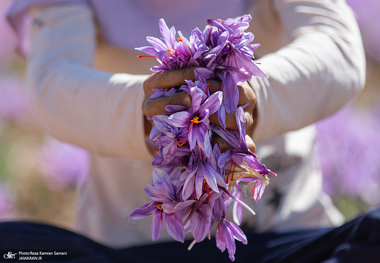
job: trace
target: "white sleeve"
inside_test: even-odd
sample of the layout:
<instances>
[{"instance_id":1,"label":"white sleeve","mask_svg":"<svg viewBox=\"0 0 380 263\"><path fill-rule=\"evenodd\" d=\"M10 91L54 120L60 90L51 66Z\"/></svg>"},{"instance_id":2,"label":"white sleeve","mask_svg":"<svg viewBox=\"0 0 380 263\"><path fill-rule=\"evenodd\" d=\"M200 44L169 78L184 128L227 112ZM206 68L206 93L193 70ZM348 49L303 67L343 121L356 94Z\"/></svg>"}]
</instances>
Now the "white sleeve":
<instances>
[{"instance_id":1,"label":"white sleeve","mask_svg":"<svg viewBox=\"0 0 380 263\"><path fill-rule=\"evenodd\" d=\"M259 59L262 69L269 75L269 79L254 78L251 83L256 93L257 99L258 120L253 137L256 142L262 142L289 131L301 128L324 118L336 112L360 92L364 85L365 77L365 58L360 33L353 13L344 0L307 0L274 0L274 7L282 24L286 36L291 39L291 43L274 52L268 54Z\"/></svg>"},{"instance_id":2,"label":"white sleeve","mask_svg":"<svg viewBox=\"0 0 380 263\"><path fill-rule=\"evenodd\" d=\"M61 140L77 145L97 154L146 159L151 157L145 142L143 115L141 107L144 96L142 84L147 75L111 74L99 71L92 68L93 59L96 46L96 31L91 11L87 6L78 4L67 4L54 6L41 7L35 10L34 17L38 22L32 27L30 51L28 60L27 79L28 90L36 120L48 134Z\"/></svg>"}]
</instances>

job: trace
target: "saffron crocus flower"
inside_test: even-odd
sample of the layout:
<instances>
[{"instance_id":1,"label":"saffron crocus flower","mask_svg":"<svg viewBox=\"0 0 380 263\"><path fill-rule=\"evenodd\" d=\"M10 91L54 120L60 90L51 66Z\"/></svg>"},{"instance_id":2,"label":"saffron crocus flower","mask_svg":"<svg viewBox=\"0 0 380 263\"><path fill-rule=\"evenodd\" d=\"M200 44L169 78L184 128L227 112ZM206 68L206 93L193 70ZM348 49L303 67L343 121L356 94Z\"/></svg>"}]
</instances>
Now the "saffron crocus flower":
<instances>
[{"instance_id":1,"label":"saffron crocus flower","mask_svg":"<svg viewBox=\"0 0 380 263\"><path fill-rule=\"evenodd\" d=\"M210 130L208 129L209 123L209 115L215 113L221 105L222 97L222 92L216 92L203 102L202 103L204 93L195 85L201 83L197 81L193 86L192 80L187 82L193 87L190 87L190 93L192 96L192 105L187 111L183 111L172 114L168 119L170 123L179 128L187 128L188 130L187 135L179 143L183 143L187 141L190 146L190 150L192 150L196 147L196 143L198 143L199 147L203 150L207 157L211 154Z\"/></svg>"},{"instance_id":2,"label":"saffron crocus flower","mask_svg":"<svg viewBox=\"0 0 380 263\"><path fill-rule=\"evenodd\" d=\"M163 225L163 221L165 221L168 232L175 240L182 242L184 241L184 230L181 216L177 213L173 212L174 207L179 200L177 200L177 194L168 174L160 169L154 169L152 177L152 185L147 184L145 190L146 195L153 200L152 202L145 204L135 210L130 216L130 218L137 219L153 214L152 227L152 239L157 240L161 233Z\"/></svg>"},{"instance_id":3,"label":"saffron crocus flower","mask_svg":"<svg viewBox=\"0 0 380 263\"><path fill-rule=\"evenodd\" d=\"M159 153L162 157L162 161L160 161L160 165L165 165L171 162L175 158L179 156L189 155L189 149L186 147L182 147L181 149L177 149L178 147L177 142L180 138L184 137L185 129L179 129L171 124L168 119L168 116L162 115L157 115L152 118L154 126L150 134L150 140L157 146L159 146Z\"/></svg>"},{"instance_id":4,"label":"saffron crocus flower","mask_svg":"<svg viewBox=\"0 0 380 263\"><path fill-rule=\"evenodd\" d=\"M236 248L235 239L243 243L243 244L247 244L247 239L245 235L241 229L237 226L227 220L223 219L222 219L218 224L215 236L216 240L216 244L217 246L222 252L227 248L229 255L229 257L231 261L235 261L235 259L234 255L236 251Z\"/></svg>"},{"instance_id":5,"label":"saffron crocus flower","mask_svg":"<svg viewBox=\"0 0 380 263\"><path fill-rule=\"evenodd\" d=\"M200 157L196 157L197 161L192 165L189 166L182 174L185 179L182 192L182 197L187 200L193 192L194 194L194 198L199 199L203 192L203 187L210 197L210 192L209 187L216 192L219 192L218 185L225 187L224 181L221 175L209 164L205 160Z\"/></svg>"},{"instance_id":6,"label":"saffron crocus flower","mask_svg":"<svg viewBox=\"0 0 380 263\"><path fill-rule=\"evenodd\" d=\"M196 242L200 242L204 240L204 239L209 233L211 228L212 222L212 207L210 203L211 197L210 199L207 195L203 195L200 199L195 201L190 204L190 212L187 218L184 223L185 224L190 223L190 228L193 236Z\"/></svg>"}]
</instances>

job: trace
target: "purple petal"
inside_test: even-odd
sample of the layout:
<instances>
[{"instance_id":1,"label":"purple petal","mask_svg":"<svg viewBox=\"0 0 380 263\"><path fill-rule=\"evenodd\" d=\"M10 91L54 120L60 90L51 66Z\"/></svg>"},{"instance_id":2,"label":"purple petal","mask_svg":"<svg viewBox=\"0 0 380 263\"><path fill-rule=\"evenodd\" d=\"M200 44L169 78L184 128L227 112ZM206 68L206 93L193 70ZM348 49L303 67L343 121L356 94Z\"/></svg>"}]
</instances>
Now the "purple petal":
<instances>
[{"instance_id":1,"label":"purple petal","mask_svg":"<svg viewBox=\"0 0 380 263\"><path fill-rule=\"evenodd\" d=\"M212 130L225 140L232 146L235 148L238 148L240 144L240 142L236 136L234 134L222 129L222 128L216 125L215 124L212 128Z\"/></svg>"},{"instance_id":2,"label":"purple petal","mask_svg":"<svg viewBox=\"0 0 380 263\"><path fill-rule=\"evenodd\" d=\"M229 233L225 228L224 224L221 222L220 222L217 227L216 233L215 236L216 241L216 245L223 253L226 248L227 246L227 242L226 238Z\"/></svg>"},{"instance_id":3,"label":"purple petal","mask_svg":"<svg viewBox=\"0 0 380 263\"><path fill-rule=\"evenodd\" d=\"M192 117L190 113L186 111L183 111L175 113L170 116L169 116L168 120L169 120L171 124L177 127L188 127L189 125L189 121L191 117Z\"/></svg>"},{"instance_id":4,"label":"purple petal","mask_svg":"<svg viewBox=\"0 0 380 263\"><path fill-rule=\"evenodd\" d=\"M216 180L217 174L217 173L211 166L206 163L201 164L203 176L204 177L207 183L210 187L210 188L216 192L220 192L219 191Z\"/></svg>"},{"instance_id":5,"label":"purple petal","mask_svg":"<svg viewBox=\"0 0 380 263\"><path fill-rule=\"evenodd\" d=\"M148 37L146 38L149 43L155 48L156 48L156 50L160 51L165 50L167 49L166 45L159 39L154 37Z\"/></svg>"},{"instance_id":6,"label":"purple petal","mask_svg":"<svg viewBox=\"0 0 380 263\"><path fill-rule=\"evenodd\" d=\"M156 202L152 202L145 204L134 210L129 216L130 218L135 219L140 219L152 214L156 211Z\"/></svg>"},{"instance_id":7,"label":"purple petal","mask_svg":"<svg viewBox=\"0 0 380 263\"><path fill-rule=\"evenodd\" d=\"M181 202L176 205L174 210L175 212L183 210L189 210L189 208L197 201L195 200L186 200Z\"/></svg>"},{"instance_id":8,"label":"purple petal","mask_svg":"<svg viewBox=\"0 0 380 263\"><path fill-rule=\"evenodd\" d=\"M157 51L154 47L150 46L143 46L145 47L135 48L135 49L145 53L149 55L154 56L156 55Z\"/></svg>"},{"instance_id":9,"label":"purple petal","mask_svg":"<svg viewBox=\"0 0 380 263\"><path fill-rule=\"evenodd\" d=\"M240 140L242 142L242 146L244 150L248 150L248 146L247 146L245 138L246 130L246 121L244 112L242 108L240 107L238 107L235 114L236 118L236 122L238 127Z\"/></svg>"},{"instance_id":10,"label":"purple petal","mask_svg":"<svg viewBox=\"0 0 380 263\"><path fill-rule=\"evenodd\" d=\"M157 209L154 214L152 220L152 230L151 228L152 233L152 237L153 241L156 241L160 235L162 230L163 224L163 217L164 215L162 211L158 209Z\"/></svg>"},{"instance_id":11,"label":"purple petal","mask_svg":"<svg viewBox=\"0 0 380 263\"><path fill-rule=\"evenodd\" d=\"M244 244L247 244L247 239L243 231L236 225L226 220L225 219L225 224L227 225L231 232L234 236L234 238L240 241Z\"/></svg>"},{"instance_id":12,"label":"purple petal","mask_svg":"<svg viewBox=\"0 0 380 263\"><path fill-rule=\"evenodd\" d=\"M232 152L231 150L227 150L227 151L221 154L220 155L217 161L219 167L227 168L230 164L229 160L230 161L231 160Z\"/></svg>"},{"instance_id":13,"label":"purple petal","mask_svg":"<svg viewBox=\"0 0 380 263\"><path fill-rule=\"evenodd\" d=\"M240 203L236 202L234 202L233 209L233 216L234 222L238 225L240 225L242 220L243 212L243 207ZM236 184L237 190L237 192L235 196L236 198L241 200L242 198L242 192L240 187L239 184Z\"/></svg>"},{"instance_id":14,"label":"purple petal","mask_svg":"<svg viewBox=\"0 0 380 263\"><path fill-rule=\"evenodd\" d=\"M184 229L182 220L180 216L176 213L175 213L171 215L166 215L166 224L167 230L170 236L171 236L176 240L183 243L184 241Z\"/></svg>"},{"instance_id":15,"label":"purple petal","mask_svg":"<svg viewBox=\"0 0 380 263\"><path fill-rule=\"evenodd\" d=\"M208 132L207 131L204 135L203 144L203 148L202 148L205 153L207 157L210 157L212 151L210 139L210 136Z\"/></svg>"},{"instance_id":16,"label":"purple petal","mask_svg":"<svg viewBox=\"0 0 380 263\"><path fill-rule=\"evenodd\" d=\"M175 41L175 32L176 32L174 27L171 27L169 31L169 29L164 19L161 18L159 21L159 26L160 32L164 41L165 41L167 47L169 48L174 47Z\"/></svg>"},{"instance_id":17,"label":"purple petal","mask_svg":"<svg viewBox=\"0 0 380 263\"><path fill-rule=\"evenodd\" d=\"M191 229L191 231L196 242L200 242L204 240L204 239L210 231L211 214L211 210L209 206L204 206L194 213L190 219Z\"/></svg>"},{"instance_id":18,"label":"purple petal","mask_svg":"<svg viewBox=\"0 0 380 263\"><path fill-rule=\"evenodd\" d=\"M190 148L190 150L193 150L194 149L196 145L197 138L196 134L197 135L194 130L194 126L193 129L190 130L188 136L188 140Z\"/></svg>"},{"instance_id":19,"label":"purple petal","mask_svg":"<svg viewBox=\"0 0 380 263\"><path fill-rule=\"evenodd\" d=\"M223 103L226 109L227 114L228 113L233 113L236 109L238 104L239 98L239 92L235 81L230 73L226 71L224 75L224 78L222 83L223 97Z\"/></svg>"},{"instance_id":20,"label":"purple petal","mask_svg":"<svg viewBox=\"0 0 380 263\"><path fill-rule=\"evenodd\" d=\"M194 71L195 75L197 80L206 81L206 79L209 79L212 75L213 73L214 72L206 68L196 68Z\"/></svg>"},{"instance_id":21,"label":"purple petal","mask_svg":"<svg viewBox=\"0 0 380 263\"><path fill-rule=\"evenodd\" d=\"M183 187L182 196L182 197L185 201L187 199L192 195L194 191L194 187L195 181L194 174L196 173L196 169L194 169L187 177Z\"/></svg>"},{"instance_id":22,"label":"purple petal","mask_svg":"<svg viewBox=\"0 0 380 263\"><path fill-rule=\"evenodd\" d=\"M203 173L201 167L203 166L199 165L200 169L198 169L195 179L195 191L197 199L198 199L202 196L203 182Z\"/></svg>"},{"instance_id":23,"label":"purple petal","mask_svg":"<svg viewBox=\"0 0 380 263\"><path fill-rule=\"evenodd\" d=\"M223 93L223 92L218 91L214 93L199 107L199 111L202 112L206 109L210 110L209 111L209 114L212 114L216 112L220 107L222 101Z\"/></svg>"},{"instance_id":24,"label":"purple petal","mask_svg":"<svg viewBox=\"0 0 380 263\"><path fill-rule=\"evenodd\" d=\"M220 124L223 128L226 128L225 122L226 118L226 112L225 108L223 104L222 103L217 112L217 114L218 120Z\"/></svg>"}]
</instances>

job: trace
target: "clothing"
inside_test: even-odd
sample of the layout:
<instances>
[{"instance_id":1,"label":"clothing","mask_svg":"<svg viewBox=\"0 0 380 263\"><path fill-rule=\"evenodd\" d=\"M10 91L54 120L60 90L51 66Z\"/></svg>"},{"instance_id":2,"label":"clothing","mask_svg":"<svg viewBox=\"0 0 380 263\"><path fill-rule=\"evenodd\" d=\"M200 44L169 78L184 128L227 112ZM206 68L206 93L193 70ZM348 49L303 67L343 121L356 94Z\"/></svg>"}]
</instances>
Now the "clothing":
<instances>
[{"instance_id":1,"label":"clothing","mask_svg":"<svg viewBox=\"0 0 380 263\"><path fill-rule=\"evenodd\" d=\"M28 72L28 88L36 118L46 132L59 139L84 147L92 153L90 178L80 190L76 230L98 241L114 247L126 247L151 242L150 217L136 221L127 218L136 207L149 201L145 196L143 189L144 183L150 183L151 170L150 155L144 142L143 122L141 106L143 99L142 83L147 75L115 74L91 69L96 48L95 16L105 33L106 42L128 49L137 44L146 45L144 38L158 23L145 23L148 17L158 18L165 9L144 7L145 1L116 1L112 3L96 0L85 2L39 8L34 16L39 22L32 27ZM344 1L322 1L257 0L249 10L253 17L253 31L257 41L263 45L256 52L263 69L271 77L267 79L254 78L250 83L257 96L258 121L253 136L254 141L265 143L258 147L257 153L270 168L278 173L278 178L272 180L274 187L269 186L261 201L252 205L258 216L248 218L258 231L271 230L287 230L340 224L342 220L328 198L321 193L321 174L314 160L310 158L313 154L314 129L310 127L282 135L287 132L299 129L334 113L356 95L363 86L365 71L364 55L359 32L353 14ZM206 17L193 16L187 1L174 4L169 0L159 1L160 5L170 7L170 12L164 16L170 26L170 19L181 14L181 20L171 22L178 28L206 23ZM202 8L223 17L242 15L247 7L247 1L225 1L201 3ZM150 62L146 60L132 61L126 59L126 72L147 74ZM17 4L11 8L9 18L15 26L25 10L26 6L20 9ZM115 21L122 23L121 30L112 30ZM274 200L275 188L282 196L281 201ZM164 230L159 241L171 240ZM117 9L112 20L105 20L106 15ZM281 160L272 168L268 158ZM127 11L131 15L130 19L119 20ZM119 40L132 38L131 42Z\"/></svg>"},{"instance_id":2,"label":"clothing","mask_svg":"<svg viewBox=\"0 0 380 263\"><path fill-rule=\"evenodd\" d=\"M236 262L263 262L322 263L376 263L380 261L380 207L360 216L338 228L323 228L277 233L272 232L259 234L255 234L248 230L246 232L248 240L247 246L237 241ZM116 250L102 245L70 231L51 226L25 222L9 222L0 224L0 250L6 253L12 249L15 252L22 251L67 251L69 261L79 263L112 263L125 262L132 263L139 262L143 263L176 262L190 263L231 262L226 253L221 253L215 245L215 240L205 240L200 244L196 244L190 251L186 250L192 240L188 240L184 243L174 242L149 245ZM35 236L39 237L38 242L35 241Z\"/></svg>"}]
</instances>

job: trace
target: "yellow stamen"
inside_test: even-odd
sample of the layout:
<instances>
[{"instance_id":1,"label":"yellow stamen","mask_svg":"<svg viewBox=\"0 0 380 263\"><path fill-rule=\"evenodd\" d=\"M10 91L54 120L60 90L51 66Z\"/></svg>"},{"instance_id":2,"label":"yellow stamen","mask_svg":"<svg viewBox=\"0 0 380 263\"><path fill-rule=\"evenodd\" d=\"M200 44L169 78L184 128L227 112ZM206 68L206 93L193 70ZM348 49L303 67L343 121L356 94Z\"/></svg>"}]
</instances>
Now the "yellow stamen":
<instances>
[{"instance_id":1,"label":"yellow stamen","mask_svg":"<svg viewBox=\"0 0 380 263\"><path fill-rule=\"evenodd\" d=\"M196 117L195 117L190 121L196 124L200 123L199 118L197 115Z\"/></svg>"},{"instance_id":2,"label":"yellow stamen","mask_svg":"<svg viewBox=\"0 0 380 263\"><path fill-rule=\"evenodd\" d=\"M157 208L162 211L162 204L161 203L157 205Z\"/></svg>"},{"instance_id":3,"label":"yellow stamen","mask_svg":"<svg viewBox=\"0 0 380 263\"><path fill-rule=\"evenodd\" d=\"M178 141L177 140L177 145L181 147L182 146L187 142L185 141L181 143Z\"/></svg>"},{"instance_id":4,"label":"yellow stamen","mask_svg":"<svg viewBox=\"0 0 380 263\"><path fill-rule=\"evenodd\" d=\"M172 51L168 49L167 50L167 51L169 55L169 56L174 57L174 55Z\"/></svg>"}]
</instances>

